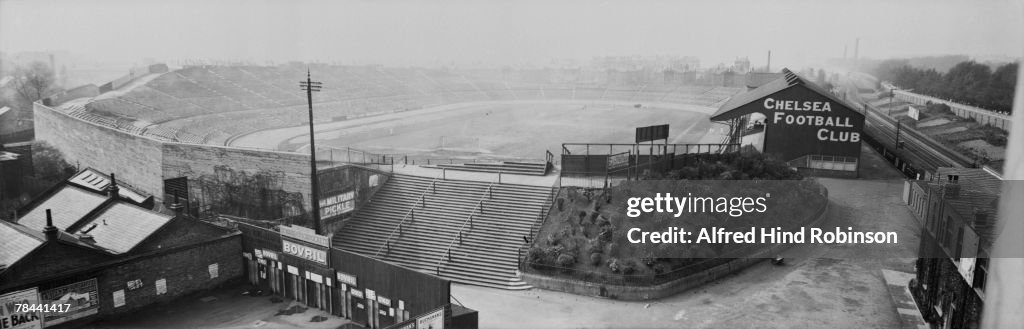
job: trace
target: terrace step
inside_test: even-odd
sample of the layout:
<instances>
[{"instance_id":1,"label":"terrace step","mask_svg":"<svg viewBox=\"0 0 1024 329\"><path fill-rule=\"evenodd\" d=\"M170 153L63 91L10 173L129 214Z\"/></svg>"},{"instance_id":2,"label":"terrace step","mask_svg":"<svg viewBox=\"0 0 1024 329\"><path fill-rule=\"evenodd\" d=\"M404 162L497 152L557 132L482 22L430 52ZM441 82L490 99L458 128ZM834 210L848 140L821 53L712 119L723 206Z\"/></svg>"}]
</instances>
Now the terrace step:
<instances>
[{"instance_id":1,"label":"terrace step","mask_svg":"<svg viewBox=\"0 0 1024 329\"><path fill-rule=\"evenodd\" d=\"M528 236L550 201L551 188L524 185L502 184L473 181L450 180L398 174L392 177L374 196L370 203L355 214L342 231L336 233L332 244L339 248L375 257L461 283L505 289L528 289L531 287L517 277L518 260L522 237ZM535 165L526 163L512 163L511 167L527 168ZM466 220L473 214L472 227ZM461 242L458 234L462 230ZM401 234L397 229L401 225Z\"/></svg>"}]
</instances>

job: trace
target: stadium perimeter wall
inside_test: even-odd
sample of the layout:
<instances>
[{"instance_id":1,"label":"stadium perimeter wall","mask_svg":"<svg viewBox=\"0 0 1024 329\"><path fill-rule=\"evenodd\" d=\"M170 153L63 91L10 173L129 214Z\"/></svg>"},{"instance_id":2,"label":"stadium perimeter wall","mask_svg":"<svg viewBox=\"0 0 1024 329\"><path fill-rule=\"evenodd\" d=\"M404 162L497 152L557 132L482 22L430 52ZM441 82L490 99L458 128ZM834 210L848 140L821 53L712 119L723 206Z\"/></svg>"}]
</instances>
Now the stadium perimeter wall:
<instances>
[{"instance_id":1,"label":"stadium perimeter wall","mask_svg":"<svg viewBox=\"0 0 1024 329\"><path fill-rule=\"evenodd\" d=\"M160 166L163 179L188 177L189 202L218 213L254 219L269 220L302 215L310 209L311 191L309 156L305 154L225 147L209 145L174 143L162 143L161 153L162 159Z\"/></svg>"},{"instance_id":2,"label":"stadium perimeter wall","mask_svg":"<svg viewBox=\"0 0 1024 329\"><path fill-rule=\"evenodd\" d=\"M307 213L310 205L309 156L304 154L205 145L164 142L116 130L73 117L37 102L34 106L36 139L45 141L61 152L68 163L80 167L91 167L106 173L116 173L118 179L153 196L159 202L165 200L164 179L187 177L189 182L189 203L206 205L225 214L244 216L259 214L282 217ZM284 209L282 213L263 214L269 209Z\"/></svg>"},{"instance_id":3,"label":"stadium perimeter wall","mask_svg":"<svg viewBox=\"0 0 1024 329\"><path fill-rule=\"evenodd\" d=\"M139 136L126 133L75 118L36 102L33 107L36 139L46 142L61 152L67 162L80 168L91 167L105 173L115 173L118 179L128 182L132 186L160 198L163 194L157 193L163 189L162 172L162 146L160 142Z\"/></svg>"}]
</instances>

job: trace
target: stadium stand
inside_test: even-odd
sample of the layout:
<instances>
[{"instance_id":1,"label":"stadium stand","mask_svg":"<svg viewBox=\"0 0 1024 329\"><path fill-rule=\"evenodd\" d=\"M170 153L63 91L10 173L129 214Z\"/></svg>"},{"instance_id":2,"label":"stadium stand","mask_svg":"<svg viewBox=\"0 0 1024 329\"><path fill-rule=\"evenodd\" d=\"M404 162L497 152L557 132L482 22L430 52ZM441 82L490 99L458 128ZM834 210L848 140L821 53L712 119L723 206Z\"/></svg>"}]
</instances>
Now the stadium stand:
<instances>
[{"instance_id":1,"label":"stadium stand","mask_svg":"<svg viewBox=\"0 0 1024 329\"><path fill-rule=\"evenodd\" d=\"M278 66L189 66L162 74L144 85L135 87L119 96L107 98L101 97L69 112L88 121L164 140L191 143L225 144L234 136L264 129L300 125L305 121L294 114L305 107L305 96L297 86L297 78L306 75L306 65L282 65ZM313 96L317 106L317 121L332 121L462 102L523 100L578 100L682 103L709 106L722 102L743 89L739 88L702 86L660 86L588 85L507 79L505 74L498 70L484 71L450 72L446 70L312 64L308 69L314 70L327 88Z\"/></svg>"},{"instance_id":2,"label":"stadium stand","mask_svg":"<svg viewBox=\"0 0 1024 329\"><path fill-rule=\"evenodd\" d=\"M415 176L394 175L375 196L373 203L356 213L343 230L335 235L333 244L339 248L377 257L418 270L433 273L457 282L505 289L528 288L524 283L514 280L519 249L524 236L529 236L532 225L537 221L542 208L549 206L550 187L501 184L492 184L484 182L435 179ZM474 214L471 227L466 224L470 214ZM459 240L459 229L465 225L465 229Z\"/></svg>"}]
</instances>

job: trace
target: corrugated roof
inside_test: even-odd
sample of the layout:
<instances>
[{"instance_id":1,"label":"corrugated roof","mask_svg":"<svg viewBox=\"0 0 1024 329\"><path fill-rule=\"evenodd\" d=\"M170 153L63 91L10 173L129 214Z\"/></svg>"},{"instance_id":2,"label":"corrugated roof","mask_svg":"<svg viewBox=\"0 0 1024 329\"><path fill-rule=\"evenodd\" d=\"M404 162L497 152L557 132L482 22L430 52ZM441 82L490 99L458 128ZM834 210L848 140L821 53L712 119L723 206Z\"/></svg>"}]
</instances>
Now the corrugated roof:
<instances>
[{"instance_id":1,"label":"corrugated roof","mask_svg":"<svg viewBox=\"0 0 1024 329\"><path fill-rule=\"evenodd\" d=\"M742 94L732 97L725 103L711 116L711 120L729 119L731 116L726 117L726 114L736 109L773 94L797 85L802 85L828 99L833 102L845 107L856 113L855 108L851 106L844 101L836 97L832 93L817 85L809 82L797 74L785 68L784 67L782 77Z\"/></svg>"},{"instance_id":2,"label":"corrugated roof","mask_svg":"<svg viewBox=\"0 0 1024 329\"><path fill-rule=\"evenodd\" d=\"M99 192L105 192L105 190L110 184L110 180L109 176L91 168L86 168L68 180L68 181L93 190ZM149 197L126 186L121 181L117 184L119 188L118 193L120 197L125 198L137 203L142 203Z\"/></svg>"},{"instance_id":3,"label":"corrugated roof","mask_svg":"<svg viewBox=\"0 0 1024 329\"><path fill-rule=\"evenodd\" d=\"M76 234L87 234L92 236L97 246L118 253L126 253L143 241L170 221L172 217L129 204L121 203L115 203L105 209L88 222L84 223Z\"/></svg>"},{"instance_id":4,"label":"corrugated roof","mask_svg":"<svg viewBox=\"0 0 1024 329\"><path fill-rule=\"evenodd\" d=\"M24 257L43 244L44 240L38 236L30 233L17 225L0 220L0 251L0 270L4 269L17 262Z\"/></svg>"},{"instance_id":5,"label":"corrugated roof","mask_svg":"<svg viewBox=\"0 0 1024 329\"><path fill-rule=\"evenodd\" d=\"M46 224L46 209L51 209L54 226L61 230L66 230L76 222L92 211L97 209L108 197L70 185L66 185L37 205L31 210L20 218L17 223L35 231L42 231Z\"/></svg>"}]
</instances>

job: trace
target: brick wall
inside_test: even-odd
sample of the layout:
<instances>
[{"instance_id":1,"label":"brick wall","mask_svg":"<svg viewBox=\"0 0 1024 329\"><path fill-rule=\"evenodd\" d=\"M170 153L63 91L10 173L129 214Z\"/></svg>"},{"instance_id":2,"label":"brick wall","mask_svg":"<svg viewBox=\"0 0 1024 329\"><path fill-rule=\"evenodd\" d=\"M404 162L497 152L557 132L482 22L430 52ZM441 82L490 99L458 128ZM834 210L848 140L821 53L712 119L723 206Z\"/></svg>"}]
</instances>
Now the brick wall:
<instances>
[{"instance_id":1,"label":"brick wall","mask_svg":"<svg viewBox=\"0 0 1024 329\"><path fill-rule=\"evenodd\" d=\"M166 302L188 294L213 288L233 279L243 276L241 234L235 234L207 242L180 248L176 248L134 258L124 263L106 268L99 277L100 315L123 314L156 303ZM120 290L124 291L125 305L115 308L113 293ZM160 279L166 279L166 294L156 295L156 282ZM141 280L142 284L141 288L129 291L127 285L131 280ZM216 278L211 278L208 269L211 264L217 264L219 274Z\"/></svg>"},{"instance_id":2,"label":"brick wall","mask_svg":"<svg viewBox=\"0 0 1024 329\"><path fill-rule=\"evenodd\" d=\"M231 197L230 193L233 188L247 184L260 184L235 191L241 193L256 190L280 191L277 200L262 200L254 204L261 206L297 206L305 210L309 209L310 192L309 156L295 153L233 148L209 145L165 143L162 150L162 173L164 178L189 177L190 201L200 203L222 202L224 198ZM227 214L251 218L243 208L237 213L226 212Z\"/></svg>"},{"instance_id":3,"label":"brick wall","mask_svg":"<svg viewBox=\"0 0 1024 329\"><path fill-rule=\"evenodd\" d=\"M115 172L119 180L124 180L146 193L154 195L159 200L162 195L161 163L162 157L160 142L90 123L68 116L53 109L37 103L34 106L36 139L45 141L61 152L68 163L82 167L91 167L105 173Z\"/></svg>"},{"instance_id":4,"label":"brick wall","mask_svg":"<svg viewBox=\"0 0 1024 329\"><path fill-rule=\"evenodd\" d=\"M200 242L229 233L228 229L220 227L189 217L175 217L171 222L148 238L143 244L137 246L133 253L143 253L143 252L185 245Z\"/></svg>"}]
</instances>

